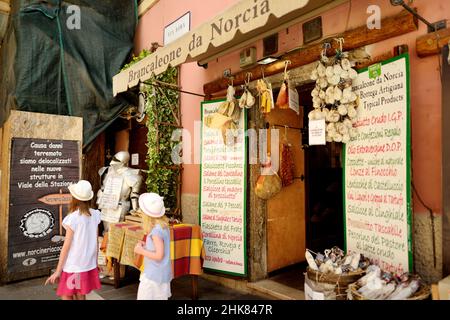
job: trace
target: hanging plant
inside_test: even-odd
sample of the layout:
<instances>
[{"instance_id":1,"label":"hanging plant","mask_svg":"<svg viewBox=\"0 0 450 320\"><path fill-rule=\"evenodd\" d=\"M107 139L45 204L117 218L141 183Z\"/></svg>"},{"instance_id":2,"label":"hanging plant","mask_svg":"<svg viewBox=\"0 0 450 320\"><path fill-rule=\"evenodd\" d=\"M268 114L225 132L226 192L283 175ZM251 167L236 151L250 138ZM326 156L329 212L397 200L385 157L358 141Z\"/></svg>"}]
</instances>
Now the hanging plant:
<instances>
[{"instance_id":1,"label":"hanging plant","mask_svg":"<svg viewBox=\"0 0 450 320\"><path fill-rule=\"evenodd\" d=\"M311 79L316 81L316 85L312 92L314 110L308 114L309 120L320 120L325 119L326 123L326 138L327 142L339 142L346 143L357 135L357 129L353 126L356 122L357 118L357 109L359 105L359 98L352 88L353 81L357 78L358 74L356 70L352 68L352 64L348 59L348 53L342 52L342 45L343 39L337 39L340 43L340 50L337 50L335 58L330 60L323 54L317 66L312 72Z\"/></svg>"}]
</instances>

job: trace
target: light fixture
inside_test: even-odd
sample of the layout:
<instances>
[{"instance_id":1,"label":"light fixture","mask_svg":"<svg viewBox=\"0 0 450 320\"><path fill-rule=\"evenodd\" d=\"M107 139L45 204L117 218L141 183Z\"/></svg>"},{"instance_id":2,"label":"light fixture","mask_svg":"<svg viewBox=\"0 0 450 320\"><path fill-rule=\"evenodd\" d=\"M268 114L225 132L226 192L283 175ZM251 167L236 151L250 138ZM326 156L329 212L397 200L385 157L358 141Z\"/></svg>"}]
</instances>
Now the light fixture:
<instances>
[{"instance_id":1,"label":"light fixture","mask_svg":"<svg viewBox=\"0 0 450 320\"><path fill-rule=\"evenodd\" d=\"M437 27L436 25L431 23L425 19L425 18L420 15L412 8L405 3L404 0L390 0L391 5L393 6L397 6L401 5L401 6L412 14L417 18L427 25L429 29L431 32L436 31L437 31Z\"/></svg>"},{"instance_id":2,"label":"light fixture","mask_svg":"<svg viewBox=\"0 0 450 320\"><path fill-rule=\"evenodd\" d=\"M279 58L277 57L271 56L267 56L269 57L265 57L257 61L258 64L262 65L266 65L279 60Z\"/></svg>"}]
</instances>

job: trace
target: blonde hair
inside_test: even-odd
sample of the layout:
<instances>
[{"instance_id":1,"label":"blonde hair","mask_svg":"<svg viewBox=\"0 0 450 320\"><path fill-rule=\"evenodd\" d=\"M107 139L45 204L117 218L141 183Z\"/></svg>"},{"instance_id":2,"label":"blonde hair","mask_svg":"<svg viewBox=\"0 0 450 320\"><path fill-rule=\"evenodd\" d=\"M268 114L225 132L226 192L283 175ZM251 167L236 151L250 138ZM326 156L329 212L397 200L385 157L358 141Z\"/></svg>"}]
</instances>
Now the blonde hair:
<instances>
[{"instance_id":1,"label":"blonde hair","mask_svg":"<svg viewBox=\"0 0 450 320\"><path fill-rule=\"evenodd\" d=\"M150 233L153 228L158 224L160 225L162 229L165 229L169 227L169 219L165 216L164 216L157 218L151 217L147 215L140 210L139 210L141 214L142 218L142 225L143 229L146 234Z\"/></svg>"},{"instance_id":2,"label":"blonde hair","mask_svg":"<svg viewBox=\"0 0 450 320\"><path fill-rule=\"evenodd\" d=\"M91 216L90 212L89 208L90 210L91 201L82 201L72 197L72 199L69 206L69 212L74 212L77 210L79 211L80 215L82 215Z\"/></svg>"}]
</instances>

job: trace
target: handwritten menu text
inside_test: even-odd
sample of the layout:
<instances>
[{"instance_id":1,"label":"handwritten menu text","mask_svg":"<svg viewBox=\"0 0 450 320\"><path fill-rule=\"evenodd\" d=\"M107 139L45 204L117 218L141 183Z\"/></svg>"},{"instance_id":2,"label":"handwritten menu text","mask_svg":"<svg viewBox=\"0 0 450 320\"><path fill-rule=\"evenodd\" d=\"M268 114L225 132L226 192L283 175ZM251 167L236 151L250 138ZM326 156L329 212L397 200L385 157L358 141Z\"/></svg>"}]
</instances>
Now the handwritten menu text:
<instances>
[{"instance_id":1,"label":"handwritten menu text","mask_svg":"<svg viewBox=\"0 0 450 320\"><path fill-rule=\"evenodd\" d=\"M358 136L345 146L345 200L347 250L360 252L369 257L383 269L400 274L411 270L411 238L409 221L411 213L410 178L409 114L408 62L407 56L403 56L383 65L381 76L371 80L368 72L361 72L353 86L360 98L358 120L355 125L358 129Z\"/></svg>"},{"instance_id":2,"label":"handwritten menu text","mask_svg":"<svg viewBox=\"0 0 450 320\"><path fill-rule=\"evenodd\" d=\"M245 114L242 110L237 138L234 143L229 145L224 144L221 130L208 128L203 122L202 133L202 147L201 186L200 217L206 255L204 267L210 269L241 275L246 275L245 254L245 208L246 164L246 151L244 126ZM221 102L203 103L203 118L216 112Z\"/></svg>"}]
</instances>

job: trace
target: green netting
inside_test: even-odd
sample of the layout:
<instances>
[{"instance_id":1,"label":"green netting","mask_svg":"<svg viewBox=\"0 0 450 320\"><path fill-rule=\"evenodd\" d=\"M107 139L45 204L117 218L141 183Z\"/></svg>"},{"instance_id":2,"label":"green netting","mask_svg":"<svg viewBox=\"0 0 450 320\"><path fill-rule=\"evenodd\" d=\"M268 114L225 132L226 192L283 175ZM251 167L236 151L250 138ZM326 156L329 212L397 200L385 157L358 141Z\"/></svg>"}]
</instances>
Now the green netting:
<instances>
[{"instance_id":1,"label":"green netting","mask_svg":"<svg viewBox=\"0 0 450 320\"><path fill-rule=\"evenodd\" d=\"M6 121L11 109L25 111L78 116L83 117L84 135L84 145L88 144L115 119L128 104L122 97L112 98L112 77L118 73L131 54L137 20L137 0L100 0L96 1L82 0L63 1L59 0L38 1L28 0L11 0L11 16L7 31L0 52L0 127ZM74 4L80 9L80 29L73 29L74 12L67 9Z\"/></svg>"}]
</instances>

